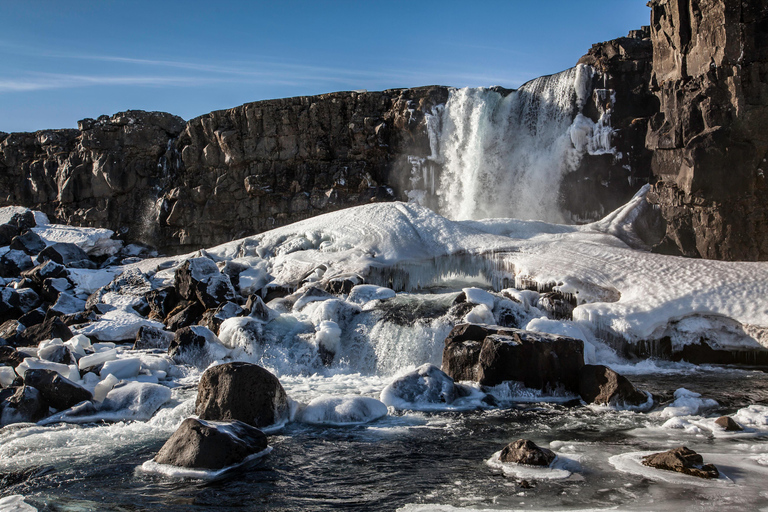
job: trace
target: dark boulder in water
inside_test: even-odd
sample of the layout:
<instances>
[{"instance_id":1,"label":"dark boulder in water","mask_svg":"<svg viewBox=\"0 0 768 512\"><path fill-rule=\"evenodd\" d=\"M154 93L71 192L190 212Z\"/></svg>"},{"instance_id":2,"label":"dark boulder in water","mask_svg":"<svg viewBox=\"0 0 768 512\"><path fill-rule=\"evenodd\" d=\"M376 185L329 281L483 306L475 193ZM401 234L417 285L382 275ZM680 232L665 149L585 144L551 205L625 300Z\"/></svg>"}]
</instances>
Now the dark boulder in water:
<instances>
[{"instance_id":1,"label":"dark boulder in water","mask_svg":"<svg viewBox=\"0 0 768 512\"><path fill-rule=\"evenodd\" d=\"M239 420L256 427L265 427L275 424L286 416L289 407L287 396L277 377L258 365L241 362L233 362L212 367L205 371L199 383L196 405L196 412L201 419L219 421Z\"/></svg>"},{"instance_id":2,"label":"dark boulder in water","mask_svg":"<svg viewBox=\"0 0 768 512\"><path fill-rule=\"evenodd\" d=\"M615 405L638 406L647 402L649 398L646 394L635 389L629 380L606 366L600 365L585 365L579 372L579 394L585 402L603 405Z\"/></svg>"},{"instance_id":3,"label":"dark boulder in water","mask_svg":"<svg viewBox=\"0 0 768 512\"><path fill-rule=\"evenodd\" d=\"M462 394L460 389L456 386L453 379L435 366L430 364L424 364L415 370L397 378L382 391L381 398L386 405L405 406L409 404L442 403L450 404Z\"/></svg>"},{"instance_id":4,"label":"dark boulder in water","mask_svg":"<svg viewBox=\"0 0 768 512\"><path fill-rule=\"evenodd\" d=\"M24 383L37 389L50 406L58 410L65 410L81 402L93 400L92 393L81 386L62 376L55 371L43 369L28 369L24 376Z\"/></svg>"},{"instance_id":5,"label":"dark boulder in water","mask_svg":"<svg viewBox=\"0 0 768 512\"><path fill-rule=\"evenodd\" d=\"M556 456L554 452L548 449L540 447L532 441L525 439L520 439L507 445L502 451L500 455L500 462L511 462L521 464L536 466L548 466L555 460Z\"/></svg>"},{"instance_id":6,"label":"dark boulder in water","mask_svg":"<svg viewBox=\"0 0 768 512\"><path fill-rule=\"evenodd\" d=\"M653 454L643 457L642 464L646 466L669 471L673 471L704 479L714 479L719 477L719 472L715 466L711 464L704 464L702 456L684 446L667 451Z\"/></svg>"},{"instance_id":7,"label":"dark boulder in water","mask_svg":"<svg viewBox=\"0 0 768 512\"><path fill-rule=\"evenodd\" d=\"M566 391L579 392L579 371L584 366L582 341L574 338L501 327L471 324L462 324L455 327L447 337L443 355L442 369L455 380L471 380L487 386L493 386L506 381L517 381L532 389L553 389L561 385Z\"/></svg>"},{"instance_id":8,"label":"dark boulder in water","mask_svg":"<svg viewBox=\"0 0 768 512\"><path fill-rule=\"evenodd\" d=\"M249 456L263 451L268 447L266 435L258 429L241 421L223 422L206 421L187 417L163 446L154 459L155 463L184 467L216 470L243 462Z\"/></svg>"}]
</instances>

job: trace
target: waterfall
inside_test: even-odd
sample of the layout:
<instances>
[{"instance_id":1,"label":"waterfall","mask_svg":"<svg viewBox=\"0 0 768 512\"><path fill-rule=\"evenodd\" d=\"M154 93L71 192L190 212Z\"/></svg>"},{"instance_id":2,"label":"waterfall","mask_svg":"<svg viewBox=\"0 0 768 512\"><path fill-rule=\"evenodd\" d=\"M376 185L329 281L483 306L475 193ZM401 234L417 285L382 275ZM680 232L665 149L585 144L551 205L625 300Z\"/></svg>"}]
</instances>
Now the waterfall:
<instances>
[{"instance_id":1,"label":"waterfall","mask_svg":"<svg viewBox=\"0 0 768 512\"><path fill-rule=\"evenodd\" d=\"M561 222L567 221L559 206L559 190L562 177L577 168L584 154L610 153L610 101L597 101L600 117L597 124L581 113L591 95L594 70L589 66L580 65L557 74L536 79L507 95L492 89L482 88L468 88L452 91L445 106L433 110L426 123L432 150L429 160L441 168L438 182L434 184L435 178L424 174L423 182L417 179L427 165L421 161L415 168L411 180L414 190L408 195L425 205L425 196L436 197L437 211L448 218L458 220L503 217Z\"/></svg>"}]
</instances>

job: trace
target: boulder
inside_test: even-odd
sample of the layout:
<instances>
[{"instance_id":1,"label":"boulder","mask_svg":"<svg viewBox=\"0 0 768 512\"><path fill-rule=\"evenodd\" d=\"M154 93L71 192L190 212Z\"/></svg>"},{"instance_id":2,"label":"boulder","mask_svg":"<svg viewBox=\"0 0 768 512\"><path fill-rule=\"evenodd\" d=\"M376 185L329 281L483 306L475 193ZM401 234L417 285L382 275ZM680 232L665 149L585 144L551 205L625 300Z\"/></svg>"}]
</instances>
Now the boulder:
<instances>
[{"instance_id":1,"label":"boulder","mask_svg":"<svg viewBox=\"0 0 768 512\"><path fill-rule=\"evenodd\" d=\"M507 445L501 452L500 457L501 462L522 464L536 466L548 466L555 460L556 456L554 452L548 449L540 447L530 440L524 439L520 439Z\"/></svg>"},{"instance_id":2,"label":"boulder","mask_svg":"<svg viewBox=\"0 0 768 512\"><path fill-rule=\"evenodd\" d=\"M741 431L744 429L734 420L729 416L721 416L715 420L715 424L721 427L726 431Z\"/></svg>"},{"instance_id":3,"label":"boulder","mask_svg":"<svg viewBox=\"0 0 768 512\"><path fill-rule=\"evenodd\" d=\"M200 419L219 421L239 420L256 427L265 427L277 423L287 415L289 407L287 395L279 381L272 373L257 365L241 362L233 362L212 367L205 371L199 383L196 405L196 411Z\"/></svg>"},{"instance_id":4,"label":"boulder","mask_svg":"<svg viewBox=\"0 0 768 512\"><path fill-rule=\"evenodd\" d=\"M0 403L0 426L3 426L14 423L31 422L36 422L48 415L49 407L39 390L29 386L24 385L13 390L12 395L3 399Z\"/></svg>"},{"instance_id":5,"label":"boulder","mask_svg":"<svg viewBox=\"0 0 768 512\"><path fill-rule=\"evenodd\" d=\"M669 471L673 471L705 479L713 479L719 477L719 472L715 466L711 464L704 464L702 456L684 446L664 452L657 453L646 456L642 459L642 464L646 466Z\"/></svg>"},{"instance_id":6,"label":"boulder","mask_svg":"<svg viewBox=\"0 0 768 512\"><path fill-rule=\"evenodd\" d=\"M149 291L145 296L151 311L149 318L155 320L163 321L176 306L178 303L178 297L176 290L173 286L168 286Z\"/></svg>"},{"instance_id":7,"label":"boulder","mask_svg":"<svg viewBox=\"0 0 768 512\"><path fill-rule=\"evenodd\" d=\"M13 226L9 224L0 224L0 247L9 246L14 237L18 236L20 233L17 227Z\"/></svg>"},{"instance_id":8,"label":"boulder","mask_svg":"<svg viewBox=\"0 0 768 512\"><path fill-rule=\"evenodd\" d=\"M25 314L34 309L40 306L42 303L40 296L31 288L21 288L16 290L18 294L19 298L19 306L22 312Z\"/></svg>"},{"instance_id":9,"label":"boulder","mask_svg":"<svg viewBox=\"0 0 768 512\"><path fill-rule=\"evenodd\" d=\"M6 340L10 338L16 334L19 330L23 330L25 326L20 323L19 321L11 319L6 321L0 325L0 338Z\"/></svg>"},{"instance_id":10,"label":"boulder","mask_svg":"<svg viewBox=\"0 0 768 512\"><path fill-rule=\"evenodd\" d=\"M179 329L175 332L173 340L169 343L168 352L169 356L174 357L181 355L184 353L203 351L205 348L207 337L192 327L188 326Z\"/></svg>"},{"instance_id":11,"label":"boulder","mask_svg":"<svg viewBox=\"0 0 768 512\"><path fill-rule=\"evenodd\" d=\"M43 251L46 247L45 241L36 233L32 231L27 231L27 232L18 236L14 237L10 245L11 250L22 251L28 255L35 255Z\"/></svg>"},{"instance_id":12,"label":"boulder","mask_svg":"<svg viewBox=\"0 0 768 512\"><path fill-rule=\"evenodd\" d=\"M199 302L193 301L181 301L170 313L164 322L167 328L172 331L195 324L199 322L204 312L204 308Z\"/></svg>"},{"instance_id":13,"label":"boulder","mask_svg":"<svg viewBox=\"0 0 768 512\"><path fill-rule=\"evenodd\" d=\"M141 326L137 334L133 348L134 350L153 349L157 349L168 350L172 341L174 340L174 334L162 330L151 326Z\"/></svg>"},{"instance_id":14,"label":"boulder","mask_svg":"<svg viewBox=\"0 0 768 512\"><path fill-rule=\"evenodd\" d=\"M41 308L36 308L26 313L19 317L18 322L25 328L31 327L39 324L45 321L46 317L46 312Z\"/></svg>"},{"instance_id":15,"label":"boulder","mask_svg":"<svg viewBox=\"0 0 768 512\"><path fill-rule=\"evenodd\" d=\"M226 302L214 309L210 309L204 312L200 321L199 325L205 326L218 335L221 324L227 319L246 315L247 311L237 304L232 302Z\"/></svg>"},{"instance_id":16,"label":"boulder","mask_svg":"<svg viewBox=\"0 0 768 512\"><path fill-rule=\"evenodd\" d=\"M40 289L40 295L46 302L53 303L57 301L60 294L72 288L71 282L64 278L46 278L43 283Z\"/></svg>"},{"instance_id":17,"label":"boulder","mask_svg":"<svg viewBox=\"0 0 768 512\"><path fill-rule=\"evenodd\" d=\"M8 366L15 367L22 363L26 356L18 351L12 347L6 346L0 346L0 366Z\"/></svg>"},{"instance_id":18,"label":"boulder","mask_svg":"<svg viewBox=\"0 0 768 512\"><path fill-rule=\"evenodd\" d=\"M30 256L24 252L19 250L11 250L0 256L0 277L11 278L15 278L19 276L21 272L34 267L34 264Z\"/></svg>"},{"instance_id":19,"label":"boulder","mask_svg":"<svg viewBox=\"0 0 768 512\"><path fill-rule=\"evenodd\" d=\"M10 345L17 346L36 346L39 342L56 338L60 338L64 341L68 340L73 337L73 334L60 318L56 317L50 317L40 324L29 327L5 339Z\"/></svg>"},{"instance_id":20,"label":"boulder","mask_svg":"<svg viewBox=\"0 0 768 512\"><path fill-rule=\"evenodd\" d=\"M19 233L25 232L32 228L37 226L34 214L31 210L25 209L27 210L13 214L6 224L17 229Z\"/></svg>"},{"instance_id":21,"label":"boulder","mask_svg":"<svg viewBox=\"0 0 768 512\"><path fill-rule=\"evenodd\" d=\"M442 403L450 404L462 394L455 384L454 380L435 366L430 364L424 364L415 370L397 378L382 390L380 399L383 403L400 408L406 408L423 404L438 404Z\"/></svg>"},{"instance_id":22,"label":"boulder","mask_svg":"<svg viewBox=\"0 0 768 512\"><path fill-rule=\"evenodd\" d=\"M569 392L579 392L579 371L584 366L582 341L574 338L494 326L462 324L455 327L447 337L443 355L442 369L454 380L472 380L486 386L493 386L506 381L521 381L528 388L546 390L561 386Z\"/></svg>"},{"instance_id":23,"label":"boulder","mask_svg":"<svg viewBox=\"0 0 768 512\"><path fill-rule=\"evenodd\" d=\"M246 314L254 318L265 322L269 321L273 312L264 302L260 296L254 294L254 295L249 296L244 307ZM237 317L241 315L233 315Z\"/></svg>"},{"instance_id":24,"label":"boulder","mask_svg":"<svg viewBox=\"0 0 768 512\"><path fill-rule=\"evenodd\" d=\"M36 388L41 394L44 399L49 405L58 410L63 410L68 409L81 402L93 400L91 392L54 371L43 369L28 369L24 376L24 384Z\"/></svg>"},{"instance_id":25,"label":"boulder","mask_svg":"<svg viewBox=\"0 0 768 512\"><path fill-rule=\"evenodd\" d=\"M88 255L78 246L72 243L58 242L43 249L37 257L37 261L41 263L50 260L62 265L69 266L77 262L84 260L88 260Z\"/></svg>"},{"instance_id":26,"label":"boulder","mask_svg":"<svg viewBox=\"0 0 768 512\"><path fill-rule=\"evenodd\" d=\"M208 258L200 257L187 260L175 271L175 286L180 296L187 300L197 300L207 309L216 308L220 304L227 301L235 300L237 296L228 276L220 272L216 264Z\"/></svg>"},{"instance_id":27,"label":"boulder","mask_svg":"<svg viewBox=\"0 0 768 512\"><path fill-rule=\"evenodd\" d=\"M579 394L585 402L603 405L622 406L640 406L647 402L648 398L646 394L635 389L629 380L606 366L600 365L584 365L579 372Z\"/></svg>"},{"instance_id":28,"label":"boulder","mask_svg":"<svg viewBox=\"0 0 768 512\"><path fill-rule=\"evenodd\" d=\"M44 280L50 278L66 278L68 273L64 266L52 260L48 260L28 270L26 270L21 273L21 277L29 280L39 286L43 284Z\"/></svg>"},{"instance_id":29,"label":"boulder","mask_svg":"<svg viewBox=\"0 0 768 512\"><path fill-rule=\"evenodd\" d=\"M184 467L216 470L243 462L247 457L264 451L268 447L266 435L258 429L241 421L221 422L208 421L187 417L163 446L154 459L155 463Z\"/></svg>"},{"instance_id":30,"label":"boulder","mask_svg":"<svg viewBox=\"0 0 768 512\"><path fill-rule=\"evenodd\" d=\"M43 348L38 351L38 357L43 360L67 365L72 364L75 362L73 357L68 347L64 345L55 345L51 344Z\"/></svg>"},{"instance_id":31,"label":"boulder","mask_svg":"<svg viewBox=\"0 0 768 512\"><path fill-rule=\"evenodd\" d=\"M16 319L23 314L21 306L21 296L13 289L8 287L0 289L0 323L10 319Z\"/></svg>"},{"instance_id":32,"label":"boulder","mask_svg":"<svg viewBox=\"0 0 768 512\"><path fill-rule=\"evenodd\" d=\"M572 312L576 305L576 300L560 292L556 291L541 293L536 306L547 313L552 319L572 319Z\"/></svg>"}]
</instances>

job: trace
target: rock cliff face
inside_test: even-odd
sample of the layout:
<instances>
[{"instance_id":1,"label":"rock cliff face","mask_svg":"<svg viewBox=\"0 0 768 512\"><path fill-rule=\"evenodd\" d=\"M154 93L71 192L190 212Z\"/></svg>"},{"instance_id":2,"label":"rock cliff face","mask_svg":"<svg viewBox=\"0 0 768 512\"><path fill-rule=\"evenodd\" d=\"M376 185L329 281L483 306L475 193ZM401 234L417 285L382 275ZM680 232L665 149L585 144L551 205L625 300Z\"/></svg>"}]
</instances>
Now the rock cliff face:
<instances>
[{"instance_id":1,"label":"rock cliff face","mask_svg":"<svg viewBox=\"0 0 768 512\"><path fill-rule=\"evenodd\" d=\"M424 112L447 100L448 89L442 86L378 92L347 92L258 102L208 114L188 122L166 113L132 111L79 122L79 130L57 130L0 135L0 185L5 192L0 205L20 204L40 209L62 223L106 227L120 232L127 240L147 242L170 252L181 252L230 240L333 210L377 200L393 200L398 192L388 187L390 176L407 163L407 155L428 156L429 143L424 126Z\"/></svg>"},{"instance_id":2,"label":"rock cliff face","mask_svg":"<svg viewBox=\"0 0 768 512\"><path fill-rule=\"evenodd\" d=\"M667 224L666 235L657 250L677 254L727 260L768 260L768 204L765 200L768 141L768 2L761 0L654 0L649 3L652 9L653 73L650 85L660 100L660 111L651 120L646 143L653 156L651 169L657 180L648 200L659 206Z\"/></svg>"}]
</instances>

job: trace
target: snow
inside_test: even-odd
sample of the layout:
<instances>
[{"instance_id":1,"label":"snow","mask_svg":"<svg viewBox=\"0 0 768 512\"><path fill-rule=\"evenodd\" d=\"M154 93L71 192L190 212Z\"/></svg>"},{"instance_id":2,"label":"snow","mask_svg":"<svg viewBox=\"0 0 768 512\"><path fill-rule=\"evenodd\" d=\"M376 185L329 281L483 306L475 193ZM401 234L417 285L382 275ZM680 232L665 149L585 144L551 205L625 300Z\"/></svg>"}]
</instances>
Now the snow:
<instances>
[{"instance_id":1,"label":"snow","mask_svg":"<svg viewBox=\"0 0 768 512\"><path fill-rule=\"evenodd\" d=\"M44 240L47 246L53 245L55 243L71 243L78 246L90 256L96 256L113 255L119 251L122 246L122 242L117 240L110 240L115 233L111 230L99 228L80 227L57 224L49 224L31 229Z\"/></svg>"},{"instance_id":2,"label":"snow","mask_svg":"<svg viewBox=\"0 0 768 512\"><path fill-rule=\"evenodd\" d=\"M97 269L99 270L68 268L68 278L74 285L76 294L84 293L89 295L113 281L116 276L121 272L117 269Z\"/></svg>"},{"instance_id":3,"label":"snow","mask_svg":"<svg viewBox=\"0 0 768 512\"><path fill-rule=\"evenodd\" d=\"M98 321L93 322L82 328L72 330L80 334L94 337L102 341L117 341L133 340L142 326L149 326L161 329L165 328L162 323L146 319L129 308L112 310L104 313Z\"/></svg>"},{"instance_id":4,"label":"snow","mask_svg":"<svg viewBox=\"0 0 768 512\"><path fill-rule=\"evenodd\" d=\"M13 383L17 376L13 368L6 366L0 366L0 387L4 388L8 387Z\"/></svg>"},{"instance_id":5,"label":"snow","mask_svg":"<svg viewBox=\"0 0 768 512\"><path fill-rule=\"evenodd\" d=\"M315 340L318 346L323 348L334 354L338 351L340 344L340 339L342 331L336 322L328 320L326 320L319 323L316 328Z\"/></svg>"},{"instance_id":6,"label":"snow","mask_svg":"<svg viewBox=\"0 0 768 512\"><path fill-rule=\"evenodd\" d=\"M475 307L465 315L463 322L467 323L471 323L493 325L496 323L492 310L484 304L480 304Z\"/></svg>"},{"instance_id":7,"label":"snow","mask_svg":"<svg viewBox=\"0 0 768 512\"><path fill-rule=\"evenodd\" d=\"M349 302L362 305L374 300L384 300L389 299L395 296L395 292L389 288L373 285L361 284L363 285L357 285L352 288L347 299Z\"/></svg>"},{"instance_id":8,"label":"snow","mask_svg":"<svg viewBox=\"0 0 768 512\"><path fill-rule=\"evenodd\" d=\"M296 420L305 423L331 425L351 425L367 423L387 415L388 410L386 405L378 400L369 397L345 395L340 397L321 396L314 399L298 414Z\"/></svg>"},{"instance_id":9,"label":"snow","mask_svg":"<svg viewBox=\"0 0 768 512\"><path fill-rule=\"evenodd\" d=\"M733 415L733 419L738 423L743 426L760 427L764 427L768 426L768 406L762 405L751 405L747 407L740 409L737 413Z\"/></svg>"},{"instance_id":10,"label":"snow","mask_svg":"<svg viewBox=\"0 0 768 512\"><path fill-rule=\"evenodd\" d=\"M398 377L382 390L380 398L384 404L400 409L413 409L418 410L424 407L431 408L431 404L451 404L457 397L457 390L453 380L438 368L430 364L425 364L414 370L406 373Z\"/></svg>"},{"instance_id":11,"label":"snow","mask_svg":"<svg viewBox=\"0 0 768 512\"><path fill-rule=\"evenodd\" d=\"M100 376L103 378L110 374L119 379L128 379L138 376L142 366L140 358L124 358L122 359L114 360L105 362L100 372Z\"/></svg>"},{"instance_id":12,"label":"snow","mask_svg":"<svg viewBox=\"0 0 768 512\"><path fill-rule=\"evenodd\" d=\"M683 416L692 416L700 413L704 411L718 406L717 402L711 399L701 398L701 394L690 391L684 388L678 388L674 394L675 400L669 405L658 411L651 413L653 416L661 418L673 418ZM670 426L675 425L675 423L671 423Z\"/></svg>"},{"instance_id":13,"label":"snow","mask_svg":"<svg viewBox=\"0 0 768 512\"><path fill-rule=\"evenodd\" d=\"M465 292L467 302L472 304L485 305L488 309L493 310L495 302L495 298L494 295L484 290L477 288L465 288L461 291Z\"/></svg>"},{"instance_id":14,"label":"snow","mask_svg":"<svg viewBox=\"0 0 768 512\"><path fill-rule=\"evenodd\" d=\"M11 495L1 498L0 499L0 512L36 512L38 509L30 505L24 501L24 496L20 495Z\"/></svg>"}]
</instances>

